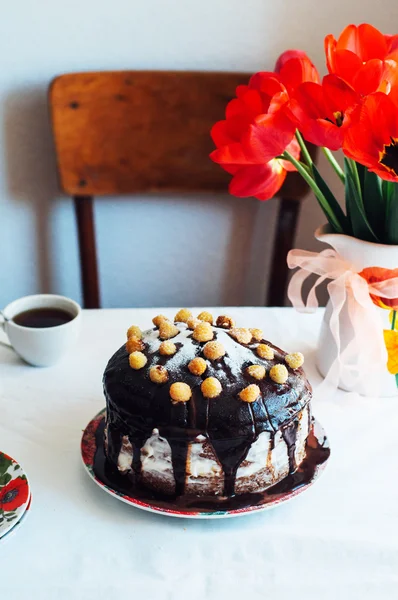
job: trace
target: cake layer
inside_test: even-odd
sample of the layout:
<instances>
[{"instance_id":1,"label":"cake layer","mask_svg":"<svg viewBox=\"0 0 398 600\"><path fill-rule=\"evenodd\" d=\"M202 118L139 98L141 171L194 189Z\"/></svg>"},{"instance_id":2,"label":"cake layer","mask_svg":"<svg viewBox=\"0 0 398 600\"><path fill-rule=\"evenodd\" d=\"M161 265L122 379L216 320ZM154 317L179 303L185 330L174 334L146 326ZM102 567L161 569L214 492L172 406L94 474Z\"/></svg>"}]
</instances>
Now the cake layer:
<instances>
[{"instance_id":1,"label":"cake layer","mask_svg":"<svg viewBox=\"0 0 398 600\"><path fill-rule=\"evenodd\" d=\"M237 470L235 482L235 494L260 492L284 479L291 472L290 456L293 452L295 466L304 460L306 440L309 432L310 418L309 404L302 409L288 426L296 430L294 448L289 447L283 427L278 433L262 432L252 444L245 458ZM224 472L210 443L204 435L199 434L194 440L188 443L188 447L184 488L186 494L199 495L222 495L224 487ZM141 482L156 491L168 494L176 494L176 484L173 467L171 446L166 438L161 437L158 429L154 429L139 452L141 465L140 470ZM128 441L128 436L124 436L117 461L118 471L124 474L131 472L134 452L133 445Z\"/></svg>"}]
</instances>

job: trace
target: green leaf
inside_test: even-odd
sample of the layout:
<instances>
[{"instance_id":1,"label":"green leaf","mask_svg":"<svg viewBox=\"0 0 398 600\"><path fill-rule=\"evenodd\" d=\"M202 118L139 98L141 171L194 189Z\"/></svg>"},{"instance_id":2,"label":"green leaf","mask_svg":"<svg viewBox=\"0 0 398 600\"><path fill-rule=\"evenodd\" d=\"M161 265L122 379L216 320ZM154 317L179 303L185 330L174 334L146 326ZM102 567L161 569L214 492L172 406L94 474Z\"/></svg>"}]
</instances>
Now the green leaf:
<instances>
[{"instance_id":1,"label":"green leaf","mask_svg":"<svg viewBox=\"0 0 398 600\"><path fill-rule=\"evenodd\" d=\"M315 164L312 165L313 175L316 183L326 199L339 222L340 223L344 233L348 235L352 234L351 230L350 223L347 217L344 213L340 205L332 192L319 172Z\"/></svg>"},{"instance_id":2,"label":"green leaf","mask_svg":"<svg viewBox=\"0 0 398 600\"><path fill-rule=\"evenodd\" d=\"M360 166L363 173L363 178L362 193L364 209L368 220L376 236L382 241L385 235L385 206L382 192L381 179L376 174L371 172L365 167Z\"/></svg>"},{"instance_id":3,"label":"green leaf","mask_svg":"<svg viewBox=\"0 0 398 600\"><path fill-rule=\"evenodd\" d=\"M383 181L382 186L383 194L385 205L385 219L386 243L391 244L398 244L398 187L397 183L385 181Z\"/></svg>"},{"instance_id":4,"label":"green leaf","mask_svg":"<svg viewBox=\"0 0 398 600\"><path fill-rule=\"evenodd\" d=\"M353 236L359 239L376 243L379 241L372 228L368 220L365 212L361 194L358 188L355 176L351 168L349 161L345 157L346 183L345 189L346 195L346 202L347 214L351 224Z\"/></svg>"},{"instance_id":5,"label":"green leaf","mask_svg":"<svg viewBox=\"0 0 398 600\"><path fill-rule=\"evenodd\" d=\"M17 517L18 519L18 515L15 515L9 518L6 518L6 521L9 522L10 522L16 519Z\"/></svg>"},{"instance_id":6,"label":"green leaf","mask_svg":"<svg viewBox=\"0 0 398 600\"><path fill-rule=\"evenodd\" d=\"M12 464L12 460L2 453L0 451L0 475L4 474Z\"/></svg>"},{"instance_id":7,"label":"green leaf","mask_svg":"<svg viewBox=\"0 0 398 600\"><path fill-rule=\"evenodd\" d=\"M4 473L4 474L0 476L0 488L6 485L10 482L12 478L11 474L8 473Z\"/></svg>"}]
</instances>

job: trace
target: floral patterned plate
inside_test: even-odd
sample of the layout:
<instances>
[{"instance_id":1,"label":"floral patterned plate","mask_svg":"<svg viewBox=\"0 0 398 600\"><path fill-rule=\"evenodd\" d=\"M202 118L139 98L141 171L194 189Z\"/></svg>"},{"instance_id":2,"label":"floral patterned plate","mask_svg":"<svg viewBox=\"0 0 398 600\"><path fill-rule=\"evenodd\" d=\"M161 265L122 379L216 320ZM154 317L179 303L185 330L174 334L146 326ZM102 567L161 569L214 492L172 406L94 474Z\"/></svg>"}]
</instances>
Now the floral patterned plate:
<instances>
[{"instance_id":1,"label":"floral patterned plate","mask_svg":"<svg viewBox=\"0 0 398 600\"><path fill-rule=\"evenodd\" d=\"M83 433L81 444L81 449L84 466L89 475L99 487L109 494L126 503L146 511L173 517L204 519L225 518L245 515L273 508L278 505L292 499L309 488L317 479L326 465L330 454L329 442L324 431L318 422L314 420L311 432L307 442L307 457L296 473L290 476L263 494L255 495L261 498L239 507L240 498L236 497L231 502L231 506L219 505L204 506L205 503L198 500L190 507L185 506L175 500L158 500L152 493L145 490L140 490L134 495L129 490L129 495L112 487L109 481L105 484L94 471L97 465L102 469L105 464L102 442L102 435L105 411L103 410L91 420Z\"/></svg>"},{"instance_id":2,"label":"floral patterned plate","mask_svg":"<svg viewBox=\"0 0 398 600\"><path fill-rule=\"evenodd\" d=\"M0 539L2 538L20 522L30 504L30 489L27 477L20 465L13 459L5 453L0 452Z\"/></svg>"}]
</instances>

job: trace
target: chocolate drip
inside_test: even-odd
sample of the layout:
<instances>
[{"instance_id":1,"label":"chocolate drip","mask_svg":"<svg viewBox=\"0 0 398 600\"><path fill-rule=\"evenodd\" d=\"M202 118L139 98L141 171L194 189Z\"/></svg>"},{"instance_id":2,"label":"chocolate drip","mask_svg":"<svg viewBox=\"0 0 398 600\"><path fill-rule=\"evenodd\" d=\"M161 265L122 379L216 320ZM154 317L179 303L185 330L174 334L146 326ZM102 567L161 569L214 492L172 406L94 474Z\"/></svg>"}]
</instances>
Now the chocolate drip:
<instances>
[{"instance_id":1,"label":"chocolate drip","mask_svg":"<svg viewBox=\"0 0 398 600\"><path fill-rule=\"evenodd\" d=\"M274 501L284 494L292 492L310 483L313 479L317 471L328 459L330 455L330 448L326 438L319 439L314 432L312 422L306 448L306 457L295 473L291 474L282 481L260 493L247 493L227 498L220 498L216 496L195 497L189 496L167 496L158 492L154 492L139 483L132 482L129 476L123 476L105 455L103 441L105 423L102 419L95 433L96 445L96 450L93 467L96 477L106 485L114 490L131 497L152 504L154 507L195 512L199 510L205 512L242 509L250 506L263 505ZM270 450L272 449L273 437L271 437Z\"/></svg>"},{"instance_id":2,"label":"chocolate drip","mask_svg":"<svg viewBox=\"0 0 398 600\"><path fill-rule=\"evenodd\" d=\"M299 420L295 418L290 424L281 429L282 436L287 446L289 461L289 474L293 473L297 468L295 457L295 452Z\"/></svg>"}]
</instances>

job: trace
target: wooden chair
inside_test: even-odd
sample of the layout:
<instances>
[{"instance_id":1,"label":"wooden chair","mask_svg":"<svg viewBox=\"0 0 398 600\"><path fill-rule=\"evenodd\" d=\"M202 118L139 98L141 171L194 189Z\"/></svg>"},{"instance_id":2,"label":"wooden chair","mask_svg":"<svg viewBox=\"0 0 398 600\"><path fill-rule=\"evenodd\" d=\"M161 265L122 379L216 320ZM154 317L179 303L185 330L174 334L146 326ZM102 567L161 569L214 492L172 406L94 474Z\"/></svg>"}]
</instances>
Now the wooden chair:
<instances>
[{"instance_id":1,"label":"wooden chair","mask_svg":"<svg viewBox=\"0 0 398 600\"><path fill-rule=\"evenodd\" d=\"M223 117L226 104L234 95L236 86L248 82L249 74L240 73L128 71L65 74L54 79L49 89L49 99L61 189L74 198L78 231L84 304L85 308L99 308L100 300L93 212L93 196L157 192L226 192L230 176L208 158L213 146L209 133L212 124ZM282 188L268 298L268 305L283 305L287 279L286 254L292 246L299 213L300 201L308 189L298 174L290 174Z\"/></svg>"}]
</instances>

